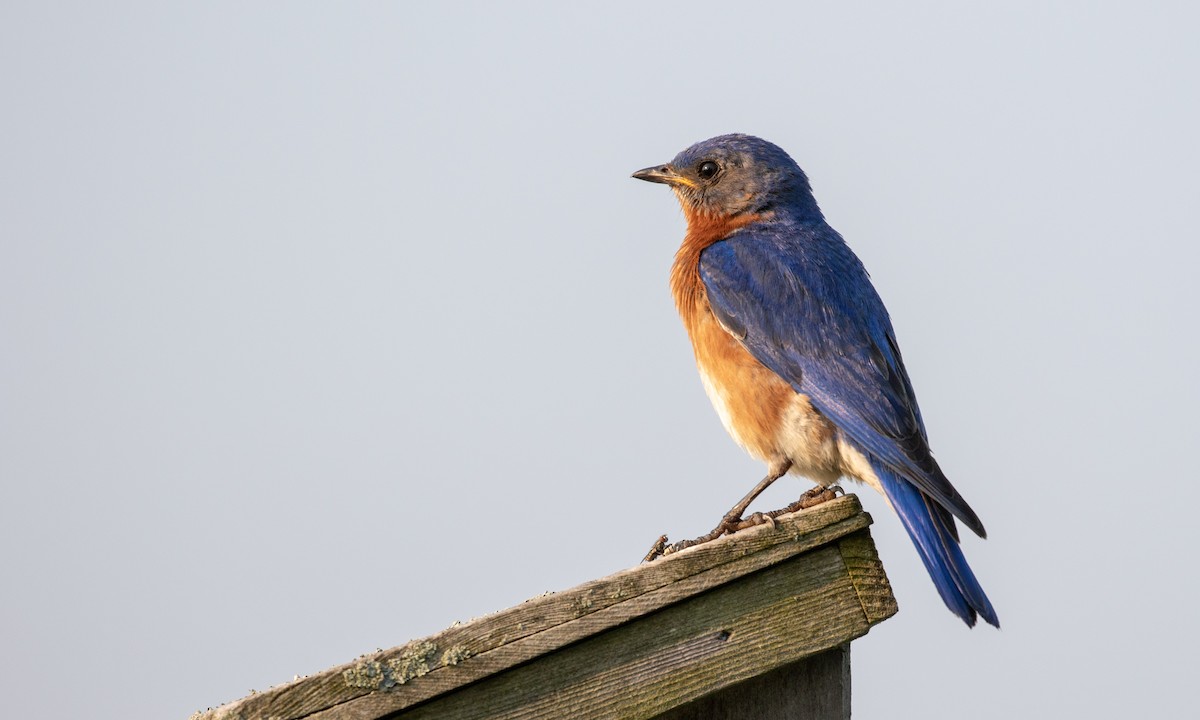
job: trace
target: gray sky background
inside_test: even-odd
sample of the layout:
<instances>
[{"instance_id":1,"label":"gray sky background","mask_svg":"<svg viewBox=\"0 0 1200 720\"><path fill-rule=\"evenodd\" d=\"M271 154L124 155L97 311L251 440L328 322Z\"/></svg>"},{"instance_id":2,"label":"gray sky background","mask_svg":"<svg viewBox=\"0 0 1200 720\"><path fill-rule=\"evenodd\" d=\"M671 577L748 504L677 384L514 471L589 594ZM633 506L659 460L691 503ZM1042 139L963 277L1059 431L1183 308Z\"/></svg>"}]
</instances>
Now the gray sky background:
<instances>
[{"instance_id":1,"label":"gray sky background","mask_svg":"<svg viewBox=\"0 0 1200 720\"><path fill-rule=\"evenodd\" d=\"M685 225L670 192L627 177L699 139L739 130L780 143L809 173L826 214L864 260L890 309L940 462L989 527L989 541L965 540L965 551L999 611L1004 630L967 629L944 608L902 529L878 496L861 491L902 612L854 644L855 717L1179 717L1194 705L1197 575L1197 320L1198 14L1189 3L871 3L507 5L364 3L7 3L0 6L0 598L0 671L8 717L175 718L635 563L658 534L699 535L763 473L725 434L704 395L667 289L667 271ZM808 485L784 480L761 506L784 505Z\"/></svg>"}]
</instances>

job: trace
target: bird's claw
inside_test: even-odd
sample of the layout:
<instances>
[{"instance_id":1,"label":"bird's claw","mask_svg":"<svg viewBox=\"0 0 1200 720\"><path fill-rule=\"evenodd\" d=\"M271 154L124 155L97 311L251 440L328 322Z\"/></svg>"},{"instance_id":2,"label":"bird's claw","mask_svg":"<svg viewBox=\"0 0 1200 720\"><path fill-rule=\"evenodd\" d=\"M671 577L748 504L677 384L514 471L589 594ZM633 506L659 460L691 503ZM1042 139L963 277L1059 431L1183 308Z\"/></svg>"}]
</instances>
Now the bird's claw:
<instances>
[{"instance_id":1,"label":"bird's claw","mask_svg":"<svg viewBox=\"0 0 1200 720\"><path fill-rule=\"evenodd\" d=\"M708 542L724 535L731 534L759 525L767 524L773 529L777 529L776 516L798 510L798 502L779 510L767 512L757 512L744 519L737 517L724 517L719 525L708 533L695 539L681 541L668 545L668 538L665 534L658 538L641 562L648 562L664 556L672 554L681 550Z\"/></svg>"},{"instance_id":2,"label":"bird's claw","mask_svg":"<svg viewBox=\"0 0 1200 720\"><path fill-rule=\"evenodd\" d=\"M710 534L716 533L715 537L719 537L723 535L732 534L743 528L744 520L739 516L732 517L727 515L723 518L721 522Z\"/></svg>"},{"instance_id":3,"label":"bird's claw","mask_svg":"<svg viewBox=\"0 0 1200 720\"><path fill-rule=\"evenodd\" d=\"M668 544L668 538L665 534L658 538L642 561L648 562L693 546L702 544L728 534L732 534L758 525L767 524L773 529L777 528L776 518L782 515L813 507L832 500L845 493L841 486L833 485L827 487L819 485L807 491L796 501L783 508L767 512L756 512L744 519L731 513L726 515L712 531L695 539Z\"/></svg>"},{"instance_id":4,"label":"bird's claw","mask_svg":"<svg viewBox=\"0 0 1200 720\"><path fill-rule=\"evenodd\" d=\"M839 493L844 494L842 488L836 485L826 487L818 485L804 493L796 504L799 506L799 509L806 509L836 499Z\"/></svg>"},{"instance_id":5,"label":"bird's claw","mask_svg":"<svg viewBox=\"0 0 1200 720\"><path fill-rule=\"evenodd\" d=\"M774 530L777 526L775 519L776 515L782 514L782 511L774 511L770 512L757 512L745 519L740 521L736 526L736 530L743 530L758 525L764 524L768 525Z\"/></svg>"}]
</instances>

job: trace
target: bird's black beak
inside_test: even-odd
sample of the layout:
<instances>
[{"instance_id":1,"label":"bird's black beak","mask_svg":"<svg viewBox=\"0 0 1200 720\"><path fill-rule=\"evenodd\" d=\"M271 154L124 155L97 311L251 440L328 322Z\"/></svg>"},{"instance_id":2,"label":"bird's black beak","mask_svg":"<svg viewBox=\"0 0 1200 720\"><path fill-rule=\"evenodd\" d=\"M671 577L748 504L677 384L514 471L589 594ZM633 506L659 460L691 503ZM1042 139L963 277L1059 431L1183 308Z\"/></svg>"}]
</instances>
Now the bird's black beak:
<instances>
[{"instance_id":1,"label":"bird's black beak","mask_svg":"<svg viewBox=\"0 0 1200 720\"><path fill-rule=\"evenodd\" d=\"M645 168L632 173L632 177L638 179L650 182L666 184L673 186L685 186L690 187L695 186L693 182L675 171L670 165L661 165Z\"/></svg>"}]
</instances>

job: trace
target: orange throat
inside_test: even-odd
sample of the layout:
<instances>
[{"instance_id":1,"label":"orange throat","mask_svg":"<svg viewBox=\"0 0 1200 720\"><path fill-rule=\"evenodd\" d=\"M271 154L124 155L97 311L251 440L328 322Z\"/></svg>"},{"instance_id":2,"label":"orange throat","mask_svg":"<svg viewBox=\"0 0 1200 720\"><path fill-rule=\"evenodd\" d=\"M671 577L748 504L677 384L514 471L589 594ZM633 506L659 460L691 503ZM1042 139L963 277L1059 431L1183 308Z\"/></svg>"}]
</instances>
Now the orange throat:
<instances>
[{"instance_id":1,"label":"orange throat","mask_svg":"<svg viewBox=\"0 0 1200 720\"><path fill-rule=\"evenodd\" d=\"M742 227L761 219L762 215L749 213L735 216L721 216L703 213L685 205L684 210L688 225L687 232L675 256L671 272L671 290L678 310L690 335L694 334L696 324L704 314L710 314L705 290L699 272L700 253L709 246L726 238Z\"/></svg>"}]
</instances>

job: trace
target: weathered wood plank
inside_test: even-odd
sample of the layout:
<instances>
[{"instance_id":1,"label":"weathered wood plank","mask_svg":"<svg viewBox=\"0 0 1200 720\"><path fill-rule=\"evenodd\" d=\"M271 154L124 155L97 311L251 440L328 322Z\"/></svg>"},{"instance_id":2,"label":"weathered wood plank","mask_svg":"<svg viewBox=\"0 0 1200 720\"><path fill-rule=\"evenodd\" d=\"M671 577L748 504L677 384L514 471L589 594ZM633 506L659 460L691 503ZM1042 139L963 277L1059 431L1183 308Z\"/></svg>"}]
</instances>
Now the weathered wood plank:
<instances>
[{"instance_id":1,"label":"weathered wood plank","mask_svg":"<svg viewBox=\"0 0 1200 720\"><path fill-rule=\"evenodd\" d=\"M271 717L286 720L332 711L339 717L373 717L411 707L535 659L566 646L817 547L832 544L865 528L871 521L854 496L847 496L802 512L778 518L775 527L761 526L584 584L561 593L539 597L508 610L455 626L434 636L364 658L242 700L202 715L207 719ZM861 596L864 589L879 593L876 575L883 578L883 590L891 596L881 569L871 570L872 558L854 547L838 554L848 586ZM860 589L851 581L850 562L859 564ZM887 617L885 608L862 617ZM867 610L860 596L860 615Z\"/></svg>"},{"instance_id":2,"label":"weathered wood plank","mask_svg":"<svg viewBox=\"0 0 1200 720\"><path fill-rule=\"evenodd\" d=\"M794 555L793 547L775 546L763 551L636 596L626 601L550 628L535 635L526 636L473 659L471 664L464 663L457 675L438 685L432 683L402 688L374 701L371 706L378 708L401 709L444 692L443 687L451 689L495 674L520 663L536 658L579 639L589 637L717 585L731 580ZM850 531L865 527L865 520L861 514L804 536L794 547L799 548L816 547L832 541Z\"/></svg>"},{"instance_id":3,"label":"weathered wood plank","mask_svg":"<svg viewBox=\"0 0 1200 720\"><path fill-rule=\"evenodd\" d=\"M706 696L658 716L652 720L850 720L851 714L850 644L839 647L781 667Z\"/></svg>"},{"instance_id":4,"label":"weathered wood plank","mask_svg":"<svg viewBox=\"0 0 1200 720\"><path fill-rule=\"evenodd\" d=\"M839 541L839 548L868 620L873 624L883 621L898 612L898 605L876 550L875 546L868 533L858 532Z\"/></svg>"},{"instance_id":5,"label":"weathered wood plank","mask_svg":"<svg viewBox=\"0 0 1200 720\"><path fill-rule=\"evenodd\" d=\"M779 563L739 582L726 584L594 637L388 718L408 720L483 720L540 720L550 718L638 719L651 717L707 694L865 634L870 629L837 547L824 547ZM365 712L317 714L314 719L381 717L383 693L351 703L372 706Z\"/></svg>"}]
</instances>

